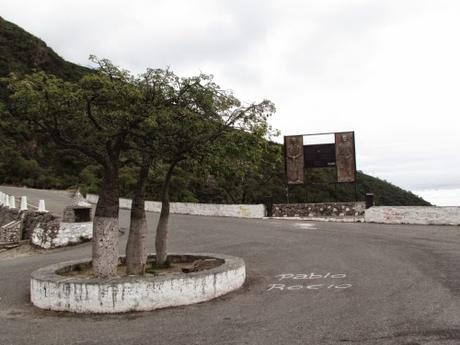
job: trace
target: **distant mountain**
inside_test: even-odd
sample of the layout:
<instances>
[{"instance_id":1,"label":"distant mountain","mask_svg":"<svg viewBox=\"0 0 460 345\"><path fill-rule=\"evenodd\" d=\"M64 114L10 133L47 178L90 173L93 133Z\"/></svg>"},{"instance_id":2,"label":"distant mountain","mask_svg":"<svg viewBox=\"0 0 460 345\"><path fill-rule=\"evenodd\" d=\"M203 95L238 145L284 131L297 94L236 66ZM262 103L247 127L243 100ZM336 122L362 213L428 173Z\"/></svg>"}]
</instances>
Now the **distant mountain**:
<instances>
[{"instance_id":1,"label":"distant mountain","mask_svg":"<svg viewBox=\"0 0 460 345\"><path fill-rule=\"evenodd\" d=\"M25 74L30 73L34 70L42 70L67 80L77 80L86 73L92 70L66 61L57 54L40 39L27 32L18 26L0 17L0 77L4 77L13 71L20 74Z\"/></svg>"},{"instance_id":2,"label":"distant mountain","mask_svg":"<svg viewBox=\"0 0 460 345\"><path fill-rule=\"evenodd\" d=\"M32 142L33 138L15 137L10 134L16 130L0 120L0 184L25 185L31 187L64 189L78 185L85 191L97 192L100 179L98 168L74 152L58 150L51 142ZM180 169L175 179L175 187L171 191L171 199L175 201L192 201L228 203L235 202L265 202L271 198L274 203L283 203L287 200L281 145L273 143L272 149L264 161L273 167L269 170L260 164L260 172L245 182L215 178L213 183L209 183L210 179L188 169ZM68 62L57 54L41 40L14 24L0 17L0 78L12 73L25 74L38 70L42 70L66 80L76 81L87 73L91 73L91 69ZM335 174L330 171L318 169L307 173L307 180L311 183L293 188L288 199L293 202L351 201L355 199L356 192L360 200L364 200L365 193L374 191L377 205L430 205L424 200L411 193L380 179L358 172L358 185L356 190L353 185L337 185L333 182ZM132 192L134 178L132 169L128 167L121 172L121 194L129 197ZM152 175L151 182L147 192L147 199L158 199L161 186L155 182L155 175L162 175L162 171L154 171ZM0 83L0 102L7 103L5 85ZM226 185L233 190L239 188L241 195L230 197Z\"/></svg>"},{"instance_id":3,"label":"distant mountain","mask_svg":"<svg viewBox=\"0 0 460 345\"><path fill-rule=\"evenodd\" d=\"M367 175L362 172L358 172L358 180L360 183L366 190L371 191L375 194L375 201L377 205L398 206L430 206L431 204L422 198L412 193L381 179Z\"/></svg>"}]
</instances>

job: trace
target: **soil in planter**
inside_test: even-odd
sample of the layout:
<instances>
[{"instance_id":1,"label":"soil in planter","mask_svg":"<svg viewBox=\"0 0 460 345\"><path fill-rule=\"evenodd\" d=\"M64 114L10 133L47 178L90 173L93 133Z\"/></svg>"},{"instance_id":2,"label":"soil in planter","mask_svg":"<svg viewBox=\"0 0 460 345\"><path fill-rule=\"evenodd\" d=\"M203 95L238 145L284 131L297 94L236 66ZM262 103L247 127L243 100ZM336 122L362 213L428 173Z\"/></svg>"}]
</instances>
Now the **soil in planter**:
<instances>
[{"instance_id":1,"label":"soil in planter","mask_svg":"<svg viewBox=\"0 0 460 345\"><path fill-rule=\"evenodd\" d=\"M146 269L146 273L152 273L155 275L159 275L170 274L175 272L180 273L187 273L196 272L200 271L207 270L220 266L223 262L217 259L198 259L192 262L174 262L172 263L168 262L167 266L163 267L156 267L154 263L150 264L152 265Z\"/></svg>"},{"instance_id":2,"label":"soil in planter","mask_svg":"<svg viewBox=\"0 0 460 345\"><path fill-rule=\"evenodd\" d=\"M225 262L223 260L215 259L198 259L193 261L179 262L170 262L167 267L163 267L159 268L154 266L152 262L149 262L144 276L157 276L185 274L193 272L197 272L214 268L219 266ZM92 263L85 263L83 264L73 265L60 270L55 273L65 276L69 276L87 278L91 278L95 277L91 264ZM117 269L117 276L121 277L125 277L127 276L125 263L121 263Z\"/></svg>"}]
</instances>

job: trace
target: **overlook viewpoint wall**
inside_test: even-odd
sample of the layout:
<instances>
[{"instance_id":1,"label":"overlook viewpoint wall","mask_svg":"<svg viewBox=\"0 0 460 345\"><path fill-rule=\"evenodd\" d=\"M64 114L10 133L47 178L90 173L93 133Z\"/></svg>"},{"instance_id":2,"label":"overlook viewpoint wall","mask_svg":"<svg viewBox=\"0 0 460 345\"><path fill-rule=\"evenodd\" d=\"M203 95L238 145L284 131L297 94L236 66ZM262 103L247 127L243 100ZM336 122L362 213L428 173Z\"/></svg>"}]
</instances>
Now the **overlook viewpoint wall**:
<instances>
[{"instance_id":1,"label":"overlook viewpoint wall","mask_svg":"<svg viewBox=\"0 0 460 345\"><path fill-rule=\"evenodd\" d=\"M261 204L216 204L194 203L190 203L170 202L170 212L174 214L183 214L194 215L213 216L234 217L241 218L261 218L265 217L266 213L265 205ZM152 212L161 212L161 202L155 201L145 201L145 210ZM119 198L119 204L121 209L131 209L132 199ZM86 194L86 200L91 203L96 204L98 200L98 195L92 194Z\"/></svg>"},{"instance_id":2,"label":"overlook viewpoint wall","mask_svg":"<svg viewBox=\"0 0 460 345\"><path fill-rule=\"evenodd\" d=\"M344 221L395 224L444 225L460 225L460 207L401 206L374 206L365 210L365 202L351 202L347 203L288 204L273 204L273 217L280 218L298 218L316 221ZM170 206L171 213L180 214L245 218L264 218L266 214L266 207L262 204L251 205L243 204L219 204L185 203L172 202ZM161 212L161 202L153 201L145 201L145 211L156 212ZM119 198L120 209L131 209L131 199ZM95 204L98 200L98 195L88 193L85 198L91 203Z\"/></svg>"},{"instance_id":3,"label":"overlook viewpoint wall","mask_svg":"<svg viewBox=\"0 0 460 345\"><path fill-rule=\"evenodd\" d=\"M408 224L431 225L460 225L460 207L440 207L418 206L375 206L365 210L365 222L391 224Z\"/></svg>"},{"instance_id":4,"label":"overlook viewpoint wall","mask_svg":"<svg viewBox=\"0 0 460 345\"><path fill-rule=\"evenodd\" d=\"M356 221L361 220L364 215L365 207L365 202L326 202L324 203L303 203L281 204L274 204L272 213L274 217L298 217L307 219L318 220L336 219L339 220L342 218L354 218Z\"/></svg>"}]
</instances>

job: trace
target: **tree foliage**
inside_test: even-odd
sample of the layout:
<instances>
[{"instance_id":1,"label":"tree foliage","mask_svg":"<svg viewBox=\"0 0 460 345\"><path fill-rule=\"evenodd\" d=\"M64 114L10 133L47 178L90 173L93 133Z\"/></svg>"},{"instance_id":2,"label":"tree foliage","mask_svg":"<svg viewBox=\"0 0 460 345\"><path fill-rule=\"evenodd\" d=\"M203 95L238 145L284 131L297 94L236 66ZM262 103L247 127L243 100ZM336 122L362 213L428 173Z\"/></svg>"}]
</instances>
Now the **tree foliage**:
<instances>
[{"instance_id":1,"label":"tree foliage","mask_svg":"<svg viewBox=\"0 0 460 345\"><path fill-rule=\"evenodd\" d=\"M150 69L142 75L135 76L115 66L109 61L91 57L97 65L96 73L86 75L78 82L69 82L41 71L19 78L14 73L8 78L9 99L8 108L2 110L6 123L15 124L21 131L11 136L12 140L21 140L21 136L29 135L34 141L43 141L49 137L58 149L68 151L92 161L98 169L85 168L80 175L91 183L95 182L92 172L101 172L100 196L94 218L93 247L93 269L98 276L116 275L118 258L118 201L121 182L128 186L135 186L127 251L128 274L143 274L146 262L145 242L147 235L144 205L146 187L152 164L165 167L164 175L160 177L162 208L156 234L157 264L164 265L167 259L167 241L169 210L169 191L177 165L209 167L218 165L221 158L235 154L233 143L237 143L238 150L246 154L248 164L259 158L258 147L270 130L266 120L274 111L274 105L268 101L244 105L231 93L220 88L213 80L212 76L202 74L189 78L178 77L170 70ZM245 171L250 166L238 166Z\"/></svg>"},{"instance_id":2,"label":"tree foliage","mask_svg":"<svg viewBox=\"0 0 460 345\"><path fill-rule=\"evenodd\" d=\"M122 153L126 152L130 133L143 125L147 125L152 115L150 106L146 106L150 100L150 95L144 92L140 79L113 65L107 60L102 60L92 57L92 61L97 64L97 72L85 75L79 82L69 82L43 72L38 72L19 78L13 74L9 77L8 84L10 94L8 108L3 110L3 114L7 121L21 129L22 133L31 135L34 140L44 140L48 137L60 149L79 154L90 160L100 168L102 179L99 200L95 212L93 238L93 269L98 276L108 276L116 274L118 259L118 221L119 177ZM16 133L12 138L16 139L20 138Z\"/></svg>"}]
</instances>

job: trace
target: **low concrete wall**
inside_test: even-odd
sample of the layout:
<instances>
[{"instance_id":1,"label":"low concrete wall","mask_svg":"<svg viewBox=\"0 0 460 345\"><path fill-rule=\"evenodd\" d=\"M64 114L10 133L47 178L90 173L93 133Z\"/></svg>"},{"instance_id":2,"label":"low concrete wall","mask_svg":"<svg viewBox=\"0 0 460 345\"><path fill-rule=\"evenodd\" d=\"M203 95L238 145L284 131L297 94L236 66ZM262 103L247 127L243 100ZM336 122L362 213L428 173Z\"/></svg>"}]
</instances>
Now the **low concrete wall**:
<instances>
[{"instance_id":1,"label":"low concrete wall","mask_svg":"<svg viewBox=\"0 0 460 345\"><path fill-rule=\"evenodd\" d=\"M22 239L25 240L29 240L31 239L36 228L41 224L42 227L51 227L51 224L58 224L58 217L57 217L50 213L46 213L33 211L25 211L22 221L22 232L23 230Z\"/></svg>"},{"instance_id":2,"label":"low concrete wall","mask_svg":"<svg viewBox=\"0 0 460 345\"><path fill-rule=\"evenodd\" d=\"M31 239L34 230L39 223L46 227L50 224L56 221L57 218L49 213L40 212L27 210L21 211L18 209L12 209L4 206L0 206L0 241L9 242L18 242L22 240L27 240Z\"/></svg>"},{"instance_id":3,"label":"low concrete wall","mask_svg":"<svg viewBox=\"0 0 460 345\"><path fill-rule=\"evenodd\" d=\"M342 223L363 223L364 221L364 216L345 216L343 217L271 217L267 219L271 219L284 220L310 221L310 222L314 221L321 222Z\"/></svg>"},{"instance_id":4,"label":"low concrete wall","mask_svg":"<svg viewBox=\"0 0 460 345\"><path fill-rule=\"evenodd\" d=\"M11 222L1 226L0 229L0 242L7 242L16 243L20 242L22 237L21 226L21 221L11 221Z\"/></svg>"},{"instance_id":5,"label":"low concrete wall","mask_svg":"<svg viewBox=\"0 0 460 345\"><path fill-rule=\"evenodd\" d=\"M460 207L436 207L420 206L416 207L402 206L396 206L392 207L388 206L375 206L365 210L365 221L375 223L400 224L414 224L425 225L429 224L436 225L460 225Z\"/></svg>"},{"instance_id":6,"label":"low concrete wall","mask_svg":"<svg viewBox=\"0 0 460 345\"><path fill-rule=\"evenodd\" d=\"M216 268L187 274L183 273L161 276L135 276L117 277L110 279L100 279L87 277L65 276L55 273L71 266L90 263L90 259L73 261L56 264L38 270L32 273L31 280L31 300L34 305L40 308L58 311L68 311L80 313L114 313L136 311L147 311L156 309L197 303L207 301L237 289L243 285L246 275L245 265L242 259L223 255L209 254L173 254L169 256L191 256L199 258L204 257L221 259L225 262Z\"/></svg>"},{"instance_id":7,"label":"low concrete wall","mask_svg":"<svg viewBox=\"0 0 460 345\"><path fill-rule=\"evenodd\" d=\"M32 234L31 240L33 244L46 249L61 247L90 240L92 239L93 222L72 223L57 222L53 224L40 223L34 230Z\"/></svg>"},{"instance_id":8,"label":"low concrete wall","mask_svg":"<svg viewBox=\"0 0 460 345\"><path fill-rule=\"evenodd\" d=\"M4 206L0 206L0 226L6 225L7 224L20 218L20 211L17 209L12 209L8 207Z\"/></svg>"},{"instance_id":9,"label":"low concrete wall","mask_svg":"<svg viewBox=\"0 0 460 345\"><path fill-rule=\"evenodd\" d=\"M315 203L281 204L274 204L272 213L274 217L296 217L317 219L324 220L330 218L357 217L361 217L364 215L365 207L365 202L331 202L329 203Z\"/></svg>"},{"instance_id":10,"label":"low concrete wall","mask_svg":"<svg viewBox=\"0 0 460 345\"><path fill-rule=\"evenodd\" d=\"M244 204L216 204L194 203L184 203L172 202L170 205L170 212L177 214L202 215L207 216L219 216L245 218L263 218L265 215L265 205L261 204L252 205ZM157 212L161 212L161 202L151 201L145 201L145 211ZM119 200L120 208L125 209L131 209L132 200L121 198ZM91 203L97 203L98 199L98 195L91 194L87 194L86 199Z\"/></svg>"},{"instance_id":11,"label":"low concrete wall","mask_svg":"<svg viewBox=\"0 0 460 345\"><path fill-rule=\"evenodd\" d=\"M89 240L92 238L92 232L93 226L92 222L74 223L60 222L59 218L49 213L34 211L21 211L2 206L0 206L0 242L9 242L16 243L22 240L31 240L32 244L46 249L60 247Z\"/></svg>"},{"instance_id":12,"label":"low concrete wall","mask_svg":"<svg viewBox=\"0 0 460 345\"><path fill-rule=\"evenodd\" d=\"M0 206L0 242L13 242L11 243L19 242L22 238L22 229L20 219L21 219L20 215L21 215L20 211L16 209L11 209L4 206Z\"/></svg>"}]
</instances>

